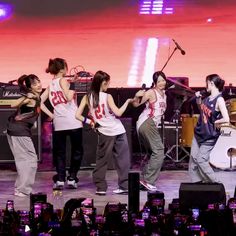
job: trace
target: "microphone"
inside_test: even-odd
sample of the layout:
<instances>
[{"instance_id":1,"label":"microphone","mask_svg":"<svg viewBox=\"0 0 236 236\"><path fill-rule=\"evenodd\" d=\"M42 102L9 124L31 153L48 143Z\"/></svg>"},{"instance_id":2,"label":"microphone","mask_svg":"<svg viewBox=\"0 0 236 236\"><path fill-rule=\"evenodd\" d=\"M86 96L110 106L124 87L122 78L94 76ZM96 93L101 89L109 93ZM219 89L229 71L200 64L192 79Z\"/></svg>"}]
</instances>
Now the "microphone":
<instances>
[{"instance_id":1,"label":"microphone","mask_svg":"<svg viewBox=\"0 0 236 236\"><path fill-rule=\"evenodd\" d=\"M176 48L180 50L182 55L185 55L186 53L177 42L173 39L172 39L174 43L176 46Z\"/></svg>"},{"instance_id":2,"label":"microphone","mask_svg":"<svg viewBox=\"0 0 236 236\"><path fill-rule=\"evenodd\" d=\"M199 92L202 98L203 97L204 97L208 95L208 93L206 89L202 89L204 90L200 90Z\"/></svg>"},{"instance_id":3,"label":"microphone","mask_svg":"<svg viewBox=\"0 0 236 236\"><path fill-rule=\"evenodd\" d=\"M141 87L142 90L146 90L146 84L144 82ZM139 103L141 103L142 99L142 97L139 97Z\"/></svg>"},{"instance_id":4,"label":"microphone","mask_svg":"<svg viewBox=\"0 0 236 236\"><path fill-rule=\"evenodd\" d=\"M200 93L200 97L206 97L208 94L207 90L205 89L198 91L189 99L188 98L188 102L192 102L193 101L197 98L196 93L199 92Z\"/></svg>"}]
</instances>

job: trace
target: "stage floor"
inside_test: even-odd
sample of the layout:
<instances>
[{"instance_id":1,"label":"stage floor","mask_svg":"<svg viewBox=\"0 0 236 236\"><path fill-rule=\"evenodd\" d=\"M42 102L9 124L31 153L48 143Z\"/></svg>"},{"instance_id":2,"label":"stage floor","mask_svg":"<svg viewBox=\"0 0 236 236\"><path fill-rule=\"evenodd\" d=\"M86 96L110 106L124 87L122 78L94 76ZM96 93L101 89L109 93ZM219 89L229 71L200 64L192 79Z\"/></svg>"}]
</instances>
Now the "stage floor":
<instances>
[{"instance_id":1,"label":"stage floor","mask_svg":"<svg viewBox=\"0 0 236 236\"><path fill-rule=\"evenodd\" d=\"M94 203L98 214L102 214L105 206L108 203L128 203L128 195L117 195L112 193L112 190L116 189L117 185L117 176L116 171L110 169L107 173L108 187L108 191L106 196L99 196L95 195L95 188L92 182L92 170L81 170L78 175L80 182L77 190L71 190L67 189L63 190L63 197L65 202L72 198L76 198L85 197L94 199ZM178 198L180 184L186 182L190 182L189 176L187 171L171 170L173 171L162 171L157 186L159 191L163 191L165 195L165 208L168 209L169 202L170 204L173 198ZM30 201L28 197L22 198L13 196L14 188L14 183L16 176L16 172L12 170L0 170L0 209L6 208L5 207L7 200L14 200L16 210L29 210ZM40 192L47 193L48 202L54 204L52 196L52 183L51 179L55 172L51 171L38 172L36 178L36 182L34 186L34 192ZM236 172L217 171L216 173L221 180L225 187L226 193L233 197L235 186ZM147 192L140 191L140 208L141 210L147 199Z\"/></svg>"}]
</instances>

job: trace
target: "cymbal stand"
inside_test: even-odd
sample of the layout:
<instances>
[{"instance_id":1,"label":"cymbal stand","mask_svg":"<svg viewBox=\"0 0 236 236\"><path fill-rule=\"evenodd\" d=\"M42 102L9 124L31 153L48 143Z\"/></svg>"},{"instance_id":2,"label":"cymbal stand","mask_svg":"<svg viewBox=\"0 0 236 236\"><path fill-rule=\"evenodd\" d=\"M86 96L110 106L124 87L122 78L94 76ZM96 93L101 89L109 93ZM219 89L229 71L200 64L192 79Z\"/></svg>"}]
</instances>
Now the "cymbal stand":
<instances>
[{"instance_id":1,"label":"cymbal stand","mask_svg":"<svg viewBox=\"0 0 236 236\"><path fill-rule=\"evenodd\" d=\"M173 117L173 120L175 124L175 144L170 147L165 154L165 157L167 157L174 161L175 162L180 162L187 157L190 157L190 153L183 147L179 145L179 126L180 110L178 109L174 111L176 112L175 113ZM179 158L179 154L183 153L182 152L185 154L183 157ZM173 157L173 153L174 151L174 156L176 157Z\"/></svg>"},{"instance_id":2,"label":"cymbal stand","mask_svg":"<svg viewBox=\"0 0 236 236\"><path fill-rule=\"evenodd\" d=\"M228 151L228 153L227 153L230 158L230 167L226 170L229 171L235 171L235 168L233 166L233 162L234 152L234 148L230 148Z\"/></svg>"}]
</instances>

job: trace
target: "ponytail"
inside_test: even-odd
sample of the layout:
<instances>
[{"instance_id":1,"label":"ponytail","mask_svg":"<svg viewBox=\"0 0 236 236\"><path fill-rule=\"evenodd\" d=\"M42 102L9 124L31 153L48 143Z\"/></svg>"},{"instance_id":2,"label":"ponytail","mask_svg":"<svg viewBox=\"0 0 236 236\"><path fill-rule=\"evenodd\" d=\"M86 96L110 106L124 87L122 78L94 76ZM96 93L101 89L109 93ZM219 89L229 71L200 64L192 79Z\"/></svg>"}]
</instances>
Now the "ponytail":
<instances>
[{"instance_id":1,"label":"ponytail","mask_svg":"<svg viewBox=\"0 0 236 236\"><path fill-rule=\"evenodd\" d=\"M30 75L23 75L18 78L17 83L18 81L18 86L20 87L20 91L24 93L26 93L30 91L31 90L31 86L34 81L37 80L39 81L39 79L36 75L32 74L28 74Z\"/></svg>"},{"instance_id":2,"label":"ponytail","mask_svg":"<svg viewBox=\"0 0 236 236\"><path fill-rule=\"evenodd\" d=\"M214 83L216 87L221 92L223 91L225 82L218 74L211 74L206 77L206 81L210 81Z\"/></svg>"},{"instance_id":3,"label":"ponytail","mask_svg":"<svg viewBox=\"0 0 236 236\"><path fill-rule=\"evenodd\" d=\"M48 67L47 67L45 71L47 72L45 73L49 73L55 75L59 73L60 71L60 70L64 69L68 69L67 63L64 59L60 58L56 58L54 59L49 59Z\"/></svg>"}]
</instances>

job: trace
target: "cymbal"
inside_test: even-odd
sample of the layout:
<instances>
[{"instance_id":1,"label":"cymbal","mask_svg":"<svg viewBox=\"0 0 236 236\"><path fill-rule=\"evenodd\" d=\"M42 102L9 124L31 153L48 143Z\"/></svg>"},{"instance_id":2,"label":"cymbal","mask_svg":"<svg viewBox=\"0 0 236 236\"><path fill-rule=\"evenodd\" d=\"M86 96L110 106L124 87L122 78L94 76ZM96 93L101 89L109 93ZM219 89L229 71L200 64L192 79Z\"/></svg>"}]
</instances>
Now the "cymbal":
<instances>
[{"instance_id":1,"label":"cymbal","mask_svg":"<svg viewBox=\"0 0 236 236\"><path fill-rule=\"evenodd\" d=\"M167 91L176 95L191 97L194 95L195 91L191 90L187 90L182 88L170 88L172 89L168 89Z\"/></svg>"},{"instance_id":2,"label":"cymbal","mask_svg":"<svg viewBox=\"0 0 236 236\"><path fill-rule=\"evenodd\" d=\"M195 91L194 91L189 87L183 84L178 81L171 79L173 78L167 77L166 80L172 83L174 84L172 85L176 85L184 89L192 92L195 93Z\"/></svg>"}]
</instances>

